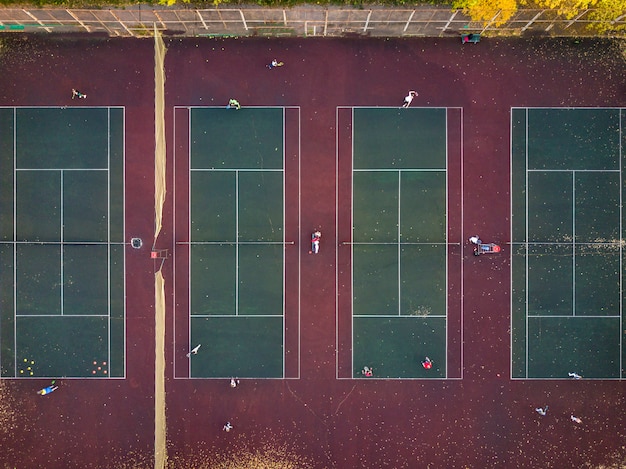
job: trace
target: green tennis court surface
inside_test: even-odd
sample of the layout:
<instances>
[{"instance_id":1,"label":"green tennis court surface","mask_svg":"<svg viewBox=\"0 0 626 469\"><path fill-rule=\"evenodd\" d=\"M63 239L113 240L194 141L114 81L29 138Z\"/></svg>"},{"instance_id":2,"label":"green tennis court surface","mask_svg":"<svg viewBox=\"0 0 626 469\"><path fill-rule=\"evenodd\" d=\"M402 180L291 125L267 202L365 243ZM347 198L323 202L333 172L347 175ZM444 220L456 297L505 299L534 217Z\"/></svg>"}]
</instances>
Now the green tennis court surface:
<instances>
[{"instance_id":1,"label":"green tennis court surface","mask_svg":"<svg viewBox=\"0 0 626 469\"><path fill-rule=\"evenodd\" d=\"M448 262L449 253L447 208L448 204L448 110L441 108L418 109L356 108L353 112L352 213L352 277L353 293L352 316L353 338L352 377L363 377L361 372L364 366L372 367L376 378L441 378L447 376ZM435 362L432 370L424 370L420 363L427 355Z\"/></svg>"},{"instance_id":2,"label":"green tennis court surface","mask_svg":"<svg viewBox=\"0 0 626 469\"><path fill-rule=\"evenodd\" d=\"M123 377L125 373L124 215L124 108L0 108L0 360L2 377Z\"/></svg>"},{"instance_id":3,"label":"green tennis court surface","mask_svg":"<svg viewBox=\"0 0 626 469\"><path fill-rule=\"evenodd\" d=\"M284 273L285 251L284 226L284 108L246 108L238 111L221 108L190 108L190 190L190 334L191 344L202 344L203 351L190 361L191 377L278 377L284 377Z\"/></svg>"},{"instance_id":4,"label":"green tennis court surface","mask_svg":"<svg viewBox=\"0 0 626 469\"><path fill-rule=\"evenodd\" d=\"M517 378L567 378L569 372L576 372L587 378L624 378L624 312L623 308L624 246L623 178L625 137L624 128L626 113L623 109L516 109L512 110L511 152L512 240L512 377Z\"/></svg>"}]
</instances>

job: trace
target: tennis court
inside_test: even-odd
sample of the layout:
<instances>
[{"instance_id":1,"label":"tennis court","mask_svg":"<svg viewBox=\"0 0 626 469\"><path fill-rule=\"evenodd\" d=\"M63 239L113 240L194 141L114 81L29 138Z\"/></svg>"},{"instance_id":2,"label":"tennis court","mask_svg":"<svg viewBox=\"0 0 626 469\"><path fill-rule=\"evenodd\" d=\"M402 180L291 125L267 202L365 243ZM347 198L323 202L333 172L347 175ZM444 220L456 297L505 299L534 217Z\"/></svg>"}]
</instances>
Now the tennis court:
<instances>
[{"instance_id":1,"label":"tennis court","mask_svg":"<svg viewBox=\"0 0 626 469\"><path fill-rule=\"evenodd\" d=\"M280 378L297 377L299 372L299 306L298 301L299 271L287 269L287 257L299 259L299 109L281 107L232 109L196 107L175 109L176 207L176 290L178 307L175 321L176 377L217 378L236 376L242 378ZM187 358L186 353L200 343L203 353Z\"/></svg>"},{"instance_id":2,"label":"tennis court","mask_svg":"<svg viewBox=\"0 0 626 469\"><path fill-rule=\"evenodd\" d=\"M0 108L0 259L0 332L2 377L37 378L101 378L125 376L125 278L124 204L124 107L10 107Z\"/></svg>"},{"instance_id":3,"label":"tennis court","mask_svg":"<svg viewBox=\"0 0 626 469\"><path fill-rule=\"evenodd\" d=\"M624 276L624 218L623 205L624 110L616 108L513 108L511 113L512 273L512 378L568 378L568 372L575 372L587 378L623 378L624 342L623 282Z\"/></svg>"},{"instance_id":4,"label":"tennis court","mask_svg":"<svg viewBox=\"0 0 626 469\"><path fill-rule=\"evenodd\" d=\"M457 108L338 108L338 207L338 280L340 298L344 298L338 305L338 378L361 378L364 365L374 369L374 378L458 378L462 376L461 325L461 172L462 110ZM420 363L427 355L433 362L433 369L425 370ZM343 207L351 208L351 213L341 213Z\"/></svg>"}]
</instances>

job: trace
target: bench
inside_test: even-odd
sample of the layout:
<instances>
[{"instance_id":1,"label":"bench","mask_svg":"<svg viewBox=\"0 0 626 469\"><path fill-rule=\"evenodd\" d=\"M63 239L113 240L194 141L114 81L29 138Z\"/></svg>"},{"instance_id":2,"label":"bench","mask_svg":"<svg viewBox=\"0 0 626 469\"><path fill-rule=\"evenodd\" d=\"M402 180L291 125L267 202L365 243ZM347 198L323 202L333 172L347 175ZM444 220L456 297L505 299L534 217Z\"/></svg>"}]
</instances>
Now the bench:
<instances>
[{"instance_id":1,"label":"bench","mask_svg":"<svg viewBox=\"0 0 626 469\"><path fill-rule=\"evenodd\" d=\"M462 42L463 44L467 43L471 43L475 44L479 42L480 42L480 34L472 33L474 34L462 34L461 39L462 37Z\"/></svg>"}]
</instances>

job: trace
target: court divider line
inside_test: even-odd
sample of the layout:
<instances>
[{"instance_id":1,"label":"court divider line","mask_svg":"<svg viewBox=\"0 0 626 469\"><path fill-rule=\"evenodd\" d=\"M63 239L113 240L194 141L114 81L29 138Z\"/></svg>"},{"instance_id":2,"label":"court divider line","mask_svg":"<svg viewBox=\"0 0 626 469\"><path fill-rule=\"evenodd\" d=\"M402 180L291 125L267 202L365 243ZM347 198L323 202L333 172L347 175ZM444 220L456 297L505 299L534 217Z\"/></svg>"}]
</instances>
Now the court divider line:
<instances>
[{"instance_id":1,"label":"court divider line","mask_svg":"<svg viewBox=\"0 0 626 469\"><path fill-rule=\"evenodd\" d=\"M339 241L339 166L339 109L337 106L335 109L335 240ZM335 249L335 335L335 379L339 380L339 294L339 249Z\"/></svg>"},{"instance_id":2,"label":"court divider line","mask_svg":"<svg viewBox=\"0 0 626 469\"><path fill-rule=\"evenodd\" d=\"M17 152L16 148L17 130L17 110L14 106L13 111L13 194L13 241L17 240L17 174L16 170L17 164ZM14 287L13 298L13 335L14 340L13 344L14 356L14 369L13 373L14 377L17 377L17 357L18 353L17 344L17 269L17 244L13 244L13 283Z\"/></svg>"},{"instance_id":3,"label":"court divider line","mask_svg":"<svg viewBox=\"0 0 626 469\"><path fill-rule=\"evenodd\" d=\"M461 140L459 151L462 153L458 156L462 159L459 163L461 173L459 177L459 181L461 188L461 220L458 221L461 224L460 231L461 238L458 243L462 246L465 238L463 235L463 230L465 226L464 209L464 169L465 157L464 134L465 128L463 120L464 116L462 106L459 110L459 124L461 128L461 135L459 136ZM461 309L460 314L461 325L460 323L461 332L460 334L461 363L460 376L463 380L464 370L465 349L464 345L465 331L464 327L465 307L464 299L465 295L464 290L465 285L464 276L463 278L465 262L463 262L463 251L462 247L460 251L461 260L460 264L461 276L459 279L459 287L461 295L461 300L459 305Z\"/></svg>"},{"instance_id":4,"label":"court divider line","mask_svg":"<svg viewBox=\"0 0 626 469\"><path fill-rule=\"evenodd\" d=\"M529 248L528 244L529 236L529 211L528 207L529 201L529 176L528 167L529 135L529 109L524 109L525 123L525 181L525 235L524 239L525 243L525 324L525 378L528 379L529 371L529 324L528 320L529 310Z\"/></svg>"},{"instance_id":5,"label":"court divider line","mask_svg":"<svg viewBox=\"0 0 626 469\"><path fill-rule=\"evenodd\" d=\"M66 318L87 317L92 317L96 318L107 317L110 315L106 314L16 314L16 317L31 318L48 318L61 317Z\"/></svg>"},{"instance_id":6,"label":"court divider line","mask_svg":"<svg viewBox=\"0 0 626 469\"><path fill-rule=\"evenodd\" d=\"M575 317L576 315L576 245L576 173L574 170L571 174L572 184L572 316Z\"/></svg>"},{"instance_id":7,"label":"court divider line","mask_svg":"<svg viewBox=\"0 0 626 469\"><path fill-rule=\"evenodd\" d=\"M450 325L450 291L448 265L450 261L448 258L448 248L446 247L445 267L446 277L446 295L445 326L444 331L446 335L446 347L445 352L446 356L444 362L446 365L445 377L449 378L449 369L450 341L448 328ZM450 137L448 130L448 109L445 107L445 122L444 126L445 130L446 152L445 151L446 159L446 228L445 239L447 244L449 240L448 236L450 229L450 189L449 185L450 175L449 167L450 149L448 145L448 141ZM400 241L400 237L398 237L398 242Z\"/></svg>"},{"instance_id":8,"label":"court divider line","mask_svg":"<svg viewBox=\"0 0 626 469\"><path fill-rule=\"evenodd\" d=\"M283 378L285 378L286 356L286 322L285 318L286 312L286 277L285 273L286 269L286 255L283 243L282 255L283 259L282 278L282 287L283 291L282 298L282 351L283 349L282 372ZM286 220L286 179L285 175L286 163L286 131L285 126L286 122L285 107L282 110L282 140L283 166L282 179L283 195L282 199L283 219L282 241L285 242Z\"/></svg>"},{"instance_id":9,"label":"court divider line","mask_svg":"<svg viewBox=\"0 0 626 469\"><path fill-rule=\"evenodd\" d=\"M623 151L622 144L624 141L622 122L623 109L619 109L619 187L620 187L619 194L619 231L620 241L622 241L624 236L624 231L623 221L624 213L623 196L622 165ZM624 377L624 302L624 294L619 295L619 309L620 313L619 326L620 333L619 338L619 361L620 377ZM623 263L624 253L623 242L619 242L619 291L623 293L624 279L624 267Z\"/></svg>"},{"instance_id":10,"label":"court divider line","mask_svg":"<svg viewBox=\"0 0 626 469\"><path fill-rule=\"evenodd\" d=\"M301 157L302 153L301 146L302 142L301 135L301 109L298 105L297 109L298 119L298 190L298 213L297 217L298 223L298 245L299 247L302 239L301 215L302 211L301 180ZM301 332L302 328L301 321L301 291L302 271L301 267L302 251L301 247L298 251L298 310L298 368L297 379L301 379L301 365L302 361L301 350ZM335 294L335 302L337 300Z\"/></svg>"},{"instance_id":11,"label":"court divider line","mask_svg":"<svg viewBox=\"0 0 626 469\"><path fill-rule=\"evenodd\" d=\"M193 108L187 108L188 114L188 160L187 173L188 189L187 222L188 229L187 238L190 243L193 242L191 225L192 215L192 180L191 176L192 162L192 144ZM188 351L192 350L192 321L193 317L192 310L191 275L192 277L192 245L190 245L187 253L188 257L187 293L188 297L187 309L186 313L188 317L187 325L188 329L187 346ZM187 377L192 378L192 360L187 360Z\"/></svg>"},{"instance_id":12,"label":"court divider line","mask_svg":"<svg viewBox=\"0 0 626 469\"><path fill-rule=\"evenodd\" d=\"M123 138L122 153L122 233L122 244L125 244L126 236L126 140L126 110L125 106L122 106L122 134ZM124 264L123 275L123 330L123 374L122 378L125 379L127 375L127 288L127 247L123 251L123 260ZM109 378L111 378L111 371L108 372Z\"/></svg>"},{"instance_id":13,"label":"court divider line","mask_svg":"<svg viewBox=\"0 0 626 469\"><path fill-rule=\"evenodd\" d=\"M59 170L60 178L60 199L59 203L60 211L60 240L61 242L59 252L60 250L60 308L61 316L63 315L64 303L64 289L63 285L64 267L64 249L63 245L64 233L64 206L63 199L64 195L63 191L64 179L64 174L62 169Z\"/></svg>"},{"instance_id":14,"label":"court divider line","mask_svg":"<svg viewBox=\"0 0 626 469\"><path fill-rule=\"evenodd\" d=\"M355 107L350 108L351 118L350 122L351 128L351 146L350 144L351 152L350 159L351 163L350 168L351 173L350 178L350 241L354 242L354 158L355 150L354 146L355 138ZM350 248L350 291L351 295L350 300L350 322L351 326L350 337L351 356L350 371L350 378L354 380L354 337L355 333L354 310L354 250L352 246Z\"/></svg>"},{"instance_id":15,"label":"court divider line","mask_svg":"<svg viewBox=\"0 0 626 469\"><path fill-rule=\"evenodd\" d=\"M398 280L398 312L397 316L401 317L402 288L401 287L402 282L401 271L401 204L401 190L402 170L397 170L398 182L398 200L397 204L398 208L397 236L397 254L398 264L397 268Z\"/></svg>"},{"instance_id":16,"label":"court divider line","mask_svg":"<svg viewBox=\"0 0 626 469\"><path fill-rule=\"evenodd\" d=\"M110 108L107 108L107 299L107 317L108 315L107 328L108 333L107 342L107 376L110 376L111 360L111 292L112 294L111 285L111 206L111 112Z\"/></svg>"},{"instance_id":17,"label":"court divider line","mask_svg":"<svg viewBox=\"0 0 626 469\"><path fill-rule=\"evenodd\" d=\"M570 315L528 315L528 319L529 318L543 319L558 318L583 319L591 319L589 318L598 319L615 319L621 317L620 315L586 315L582 316L580 315L576 316Z\"/></svg>"},{"instance_id":18,"label":"court divider line","mask_svg":"<svg viewBox=\"0 0 626 469\"><path fill-rule=\"evenodd\" d=\"M68 172L105 172L109 170L108 168L61 168L63 169L55 168L16 168L16 173L23 172L57 172L61 171Z\"/></svg>"}]
</instances>

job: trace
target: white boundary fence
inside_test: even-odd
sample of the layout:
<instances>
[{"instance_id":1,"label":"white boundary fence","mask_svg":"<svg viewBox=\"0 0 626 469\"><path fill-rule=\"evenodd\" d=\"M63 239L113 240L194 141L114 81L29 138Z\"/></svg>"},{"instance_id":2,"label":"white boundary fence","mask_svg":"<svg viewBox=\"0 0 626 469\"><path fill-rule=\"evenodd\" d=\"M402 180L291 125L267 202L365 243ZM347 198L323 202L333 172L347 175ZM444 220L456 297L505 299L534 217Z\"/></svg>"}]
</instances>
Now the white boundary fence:
<instances>
[{"instance_id":1,"label":"white boundary fence","mask_svg":"<svg viewBox=\"0 0 626 469\"><path fill-rule=\"evenodd\" d=\"M151 36L155 25L164 35L185 36L329 36L364 35L383 37L436 37L458 35L464 32L476 32L491 35L515 35L528 34L561 36L577 36L594 34L586 27L594 23L589 16L592 10L586 10L570 21L565 19L552 10L519 9L504 26L493 26L500 12L485 24L474 22L462 12L444 7L428 6L404 9L381 7L362 9L357 8L301 6L285 9L249 7L243 8L182 9L178 6L172 7L161 7L150 5L138 5L122 9L70 9L52 8L30 9L0 9L0 32L11 33L19 32L102 33L112 36ZM626 23L626 13L614 19L612 25L625 27Z\"/></svg>"}]
</instances>

